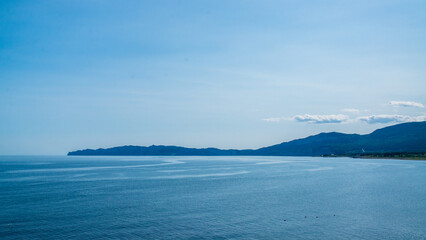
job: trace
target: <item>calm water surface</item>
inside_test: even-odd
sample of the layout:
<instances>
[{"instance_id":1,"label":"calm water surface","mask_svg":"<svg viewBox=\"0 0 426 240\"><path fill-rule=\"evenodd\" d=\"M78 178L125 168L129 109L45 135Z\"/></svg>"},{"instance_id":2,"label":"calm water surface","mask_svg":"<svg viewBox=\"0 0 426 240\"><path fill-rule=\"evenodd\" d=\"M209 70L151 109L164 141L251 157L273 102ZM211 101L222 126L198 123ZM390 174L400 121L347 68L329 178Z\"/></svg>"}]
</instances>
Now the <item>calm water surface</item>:
<instances>
[{"instance_id":1,"label":"calm water surface","mask_svg":"<svg viewBox=\"0 0 426 240\"><path fill-rule=\"evenodd\" d=\"M426 161L375 160L342 158L281 157L76 157L54 156L1 156L0 164L0 239L217 239L426 239Z\"/></svg>"}]
</instances>

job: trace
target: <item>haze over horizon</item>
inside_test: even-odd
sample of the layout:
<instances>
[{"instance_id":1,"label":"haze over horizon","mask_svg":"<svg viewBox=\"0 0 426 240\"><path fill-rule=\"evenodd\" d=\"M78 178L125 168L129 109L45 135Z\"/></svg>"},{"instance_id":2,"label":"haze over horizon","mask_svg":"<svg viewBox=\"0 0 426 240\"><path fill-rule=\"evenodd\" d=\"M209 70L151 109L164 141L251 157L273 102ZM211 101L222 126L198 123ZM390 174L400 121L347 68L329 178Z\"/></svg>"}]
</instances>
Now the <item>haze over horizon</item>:
<instances>
[{"instance_id":1,"label":"haze over horizon","mask_svg":"<svg viewBox=\"0 0 426 240\"><path fill-rule=\"evenodd\" d=\"M426 2L422 1L145 1L57 1L1 1L0 9L0 154L65 154L71 150L129 145L175 145L194 148L211 147L226 149L253 149L324 132L365 133L397 123L426 120L426 44Z\"/></svg>"}]
</instances>

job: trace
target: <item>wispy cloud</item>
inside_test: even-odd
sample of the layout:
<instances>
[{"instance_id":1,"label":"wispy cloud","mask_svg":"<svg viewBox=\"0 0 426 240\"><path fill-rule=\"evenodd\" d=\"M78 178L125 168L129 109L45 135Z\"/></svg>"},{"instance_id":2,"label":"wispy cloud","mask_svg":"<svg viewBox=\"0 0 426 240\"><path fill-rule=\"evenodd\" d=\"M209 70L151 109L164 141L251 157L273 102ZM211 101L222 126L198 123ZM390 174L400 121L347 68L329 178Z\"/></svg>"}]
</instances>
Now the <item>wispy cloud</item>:
<instances>
[{"instance_id":1,"label":"wispy cloud","mask_svg":"<svg viewBox=\"0 0 426 240\"><path fill-rule=\"evenodd\" d=\"M415 107L424 108L424 105L421 103L410 101L390 101L390 105L394 106L403 107Z\"/></svg>"},{"instance_id":2,"label":"wispy cloud","mask_svg":"<svg viewBox=\"0 0 426 240\"><path fill-rule=\"evenodd\" d=\"M382 123L402 122L413 122L424 121L426 120L426 116L415 116L397 115L373 115L369 116L359 117L358 120L371 124Z\"/></svg>"},{"instance_id":3,"label":"wispy cloud","mask_svg":"<svg viewBox=\"0 0 426 240\"><path fill-rule=\"evenodd\" d=\"M330 115L315 115L306 114L302 115L297 115L293 117L293 119L299 122L306 122L315 124L334 123L341 123L345 122L349 120L349 117L346 115L341 114L335 115L334 114Z\"/></svg>"},{"instance_id":4,"label":"wispy cloud","mask_svg":"<svg viewBox=\"0 0 426 240\"><path fill-rule=\"evenodd\" d=\"M262 119L263 121L270 122L280 122L280 121L285 119L281 117L280 117L275 117L271 118L266 118Z\"/></svg>"},{"instance_id":5,"label":"wispy cloud","mask_svg":"<svg viewBox=\"0 0 426 240\"><path fill-rule=\"evenodd\" d=\"M287 117L274 117L261 119L264 121L274 123L280 122L284 120L291 120L299 122L304 122L314 124L339 123L353 123L357 121L366 122L364 123L372 124L383 123L381 124L391 123L414 122L426 121L426 115L415 116L383 114L375 115L364 116L356 118L349 117L348 115L339 114L321 115L303 114L305 115L297 115L291 118Z\"/></svg>"},{"instance_id":6,"label":"wispy cloud","mask_svg":"<svg viewBox=\"0 0 426 240\"><path fill-rule=\"evenodd\" d=\"M353 114L357 114L361 112L360 111L359 109L350 108L346 108L341 110L344 112L351 113Z\"/></svg>"}]
</instances>

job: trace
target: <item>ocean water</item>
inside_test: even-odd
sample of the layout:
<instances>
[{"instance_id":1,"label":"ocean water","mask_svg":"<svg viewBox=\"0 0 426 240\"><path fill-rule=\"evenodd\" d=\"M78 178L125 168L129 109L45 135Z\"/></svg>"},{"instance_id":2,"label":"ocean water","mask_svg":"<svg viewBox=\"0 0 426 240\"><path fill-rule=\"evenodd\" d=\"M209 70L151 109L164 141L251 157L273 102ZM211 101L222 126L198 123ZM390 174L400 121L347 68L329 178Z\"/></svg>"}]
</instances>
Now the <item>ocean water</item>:
<instances>
[{"instance_id":1,"label":"ocean water","mask_svg":"<svg viewBox=\"0 0 426 240\"><path fill-rule=\"evenodd\" d=\"M41 156L1 156L0 164L0 239L426 239L426 161L378 160L370 159L292 157L93 157Z\"/></svg>"}]
</instances>

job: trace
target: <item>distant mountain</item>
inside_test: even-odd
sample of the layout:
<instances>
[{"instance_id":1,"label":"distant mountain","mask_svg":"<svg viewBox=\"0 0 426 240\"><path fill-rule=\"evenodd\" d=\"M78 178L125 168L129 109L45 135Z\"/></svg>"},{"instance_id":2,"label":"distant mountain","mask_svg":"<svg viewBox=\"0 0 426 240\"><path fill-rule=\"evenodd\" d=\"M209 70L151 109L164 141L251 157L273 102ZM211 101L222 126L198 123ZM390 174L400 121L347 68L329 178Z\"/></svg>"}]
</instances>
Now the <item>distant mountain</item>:
<instances>
[{"instance_id":1,"label":"distant mountain","mask_svg":"<svg viewBox=\"0 0 426 240\"><path fill-rule=\"evenodd\" d=\"M364 135L354 134L346 134L334 132L328 133L323 133L305 138L291 141L255 150L261 155L278 155L301 156L314 156L329 155L333 154L338 155L350 154L371 153L400 152L426 152L426 122L413 122L411 123L405 123L379 129L369 134Z\"/></svg>"},{"instance_id":2,"label":"distant mountain","mask_svg":"<svg viewBox=\"0 0 426 240\"><path fill-rule=\"evenodd\" d=\"M239 155L285 156L310 156L335 155L352 155L366 153L412 152L426 152L426 121L424 122L415 122L398 124L380 129L365 135L337 133L339 132L322 133L312 136L254 150L223 150L215 148L202 148L202 149L173 146L158 146L154 145L149 147L133 146L125 146L102 149L89 149L70 152L67 155L125 155L140 156L144 155L149 156L216 156Z\"/></svg>"},{"instance_id":3,"label":"distant mountain","mask_svg":"<svg viewBox=\"0 0 426 240\"><path fill-rule=\"evenodd\" d=\"M143 155L150 156L209 156L232 155L240 155L241 150L223 150L215 148L205 148L201 149L193 148L189 148L174 146L153 145L148 147L140 146L123 146L104 149L100 148L95 150L92 149L80 150L68 153L68 155L110 155L133 156L139 156Z\"/></svg>"}]
</instances>

